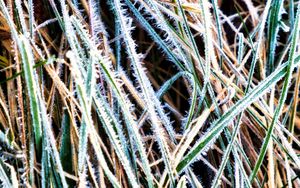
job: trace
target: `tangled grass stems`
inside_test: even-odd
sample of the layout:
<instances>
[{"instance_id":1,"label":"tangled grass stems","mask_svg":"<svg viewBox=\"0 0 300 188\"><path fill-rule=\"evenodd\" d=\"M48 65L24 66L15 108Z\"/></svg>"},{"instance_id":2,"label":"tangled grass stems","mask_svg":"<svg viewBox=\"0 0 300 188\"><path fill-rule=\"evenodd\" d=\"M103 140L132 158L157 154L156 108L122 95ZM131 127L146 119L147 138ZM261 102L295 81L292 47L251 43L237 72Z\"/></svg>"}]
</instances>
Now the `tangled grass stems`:
<instances>
[{"instance_id":1,"label":"tangled grass stems","mask_svg":"<svg viewBox=\"0 0 300 188\"><path fill-rule=\"evenodd\" d=\"M265 2L249 0L224 1L208 0L111 0L107 1L93 0L42 0L8 1L0 0L0 151L0 187L300 187L299 171L300 167L299 150L300 146L299 133L300 128L299 107L299 34L300 30L299 17L300 1L269 0Z\"/></svg>"}]
</instances>

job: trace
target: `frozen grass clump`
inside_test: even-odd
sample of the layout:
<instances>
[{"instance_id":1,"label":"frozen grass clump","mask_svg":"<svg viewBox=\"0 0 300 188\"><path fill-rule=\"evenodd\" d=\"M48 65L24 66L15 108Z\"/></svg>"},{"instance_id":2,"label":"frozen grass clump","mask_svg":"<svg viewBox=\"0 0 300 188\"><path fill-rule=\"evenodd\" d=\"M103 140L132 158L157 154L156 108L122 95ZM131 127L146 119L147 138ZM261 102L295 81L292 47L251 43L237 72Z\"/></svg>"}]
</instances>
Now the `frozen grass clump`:
<instances>
[{"instance_id":1,"label":"frozen grass clump","mask_svg":"<svg viewBox=\"0 0 300 188\"><path fill-rule=\"evenodd\" d=\"M300 187L299 173L300 165L299 153L300 143L299 136L300 124L298 103L300 78L299 63L300 1L268 0L264 3L250 0L237 1L207 0L186 1L180 0L169 1L147 0L79 0L9 1L0 0L0 158L0 187L180 187Z\"/></svg>"}]
</instances>

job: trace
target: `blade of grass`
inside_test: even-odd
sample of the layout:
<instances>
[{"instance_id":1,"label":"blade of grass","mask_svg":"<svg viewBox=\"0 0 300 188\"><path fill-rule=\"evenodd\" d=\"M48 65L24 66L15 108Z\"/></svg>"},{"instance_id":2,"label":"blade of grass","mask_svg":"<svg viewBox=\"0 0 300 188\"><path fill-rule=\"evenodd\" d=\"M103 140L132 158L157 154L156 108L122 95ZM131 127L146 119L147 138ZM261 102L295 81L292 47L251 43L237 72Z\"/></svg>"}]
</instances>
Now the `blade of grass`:
<instances>
[{"instance_id":1,"label":"blade of grass","mask_svg":"<svg viewBox=\"0 0 300 188\"><path fill-rule=\"evenodd\" d=\"M200 140L183 159L179 163L176 168L177 172L181 172L201 154L203 150L207 150L220 134L226 126L236 115L240 113L241 110L246 109L248 105L255 101L260 97L267 92L269 88L279 81L280 79L286 75L286 71L288 66L290 62L283 64L268 77L260 83L247 94L246 94L244 98L240 100L215 122L212 124L211 128ZM297 57L293 62L291 69L293 70L299 63L300 57Z\"/></svg>"},{"instance_id":2,"label":"blade of grass","mask_svg":"<svg viewBox=\"0 0 300 188\"><path fill-rule=\"evenodd\" d=\"M262 145L258 159L249 178L250 178L250 182L252 182L258 171L262 163L268 147L273 131L278 120L287 96L288 89L291 81L292 75L292 73L294 69L295 58L296 54L296 50L298 42L300 25L299 18L300 20L300 5L298 5L295 23L295 26L292 39L291 45L288 62L286 69L286 73L284 83L280 97L278 105L275 110L273 118L269 128L268 129L266 136Z\"/></svg>"}]
</instances>

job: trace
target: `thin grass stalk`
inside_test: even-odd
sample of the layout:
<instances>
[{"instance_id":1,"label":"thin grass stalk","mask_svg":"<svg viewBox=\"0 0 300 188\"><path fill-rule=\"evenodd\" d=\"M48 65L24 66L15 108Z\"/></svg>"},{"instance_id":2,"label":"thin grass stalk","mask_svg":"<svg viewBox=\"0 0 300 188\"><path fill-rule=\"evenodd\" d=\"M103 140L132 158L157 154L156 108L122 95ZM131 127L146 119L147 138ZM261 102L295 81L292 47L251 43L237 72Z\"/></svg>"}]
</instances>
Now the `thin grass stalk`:
<instances>
[{"instance_id":1,"label":"thin grass stalk","mask_svg":"<svg viewBox=\"0 0 300 188\"><path fill-rule=\"evenodd\" d=\"M161 121L164 122L166 127L170 127L170 123L168 118L163 111L152 87L151 84L146 75L140 61L141 57L140 55L136 53L135 47L135 43L132 38L129 30L131 19L125 17L125 11L122 7L122 3L118 0L114 0L115 8L118 15L119 22L124 35L124 40L127 48L127 52L132 63L133 69L134 72L140 87L141 87L141 91L144 98L146 104L148 104L148 110L156 138L160 148L162 156L163 156L164 162L168 170L170 178L172 183L174 183L173 172L170 157L170 153L168 143L166 142L166 138L164 134L164 131L162 127Z\"/></svg>"},{"instance_id":2,"label":"thin grass stalk","mask_svg":"<svg viewBox=\"0 0 300 188\"><path fill-rule=\"evenodd\" d=\"M180 59L176 57L176 55L169 46L169 44L160 37L158 33L154 30L147 20L143 17L135 7L130 1L131 0L125 0L125 2L130 9L131 9L138 20L144 27L148 32L149 34L153 39L162 49L170 59L171 61L175 63L179 70L186 70L186 67L178 60ZM119 27L116 28L119 29Z\"/></svg>"},{"instance_id":3,"label":"thin grass stalk","mask_svg":"<svg viewBox=\"0 0 300 188\"><path fill-rule=\"evenodd\" d=\"M181 61L184 62L185 69L184 70L190 71L190 63L187 61L188 59L186 55L186 54L181 47L180 43L178 40L179 36L180 37L167 21L164 18L163 20L164 16L162 13L159 9L159 5L156 1L150 0L146 0L145 2L141 0L139 0L140 3L142 7L143 7L150 12L151 17L156 21L157 25L158 28L164 31L167 36L166 37L166 43L169 44L168 41L174 46L174 51L176 55L178 52L178 56ZM151 10L155 13L153 14L151 14L150 10ZM181 68L181 67L182 66L178 67Z\"/></svg>"},{"instance_id":4,"label":"thin grass stalk","mask_svg":"<svg viewBox=\"0 0 300 188\"><path fill-rule=\"evenodd\" d=\"M241 175L240 176L241 187L247 186L245 187L250 188L252 187L250 182L248 178L248 176L244 168L242 159L239 158L241 157L237 157L235 162L237 162L237 164L239 167ZM238 154L236 147L235 149L236 146L238 149L237 141L234 148L233 146L233 150L234 156L239 156L239 152ZM245 181L242 181L243 180Z\"/></svg>"},{"instance_id":5,"label":"thin grass stalk","mask_svg":"<svg viewBox=\"0 0 300 188\"><path fill-rule=\"evenodd\" d=\"M41 123L39 119L39 109L36 98L37 98L36 94L36 90L35 85L36 87L35 80L37 80L33 78L33 72L31 62L26 60L27 59L27 55L25 51L24 50L24 46L22 46L22 42L19 39L19 37L14 25L13 21L12 21L8 11L4 2L1 0L0 3L0 7L10 28L12 35L16 42L21 54L23 66L24 67L25 77L27 81L27 88L31 99L30 100L31 112L33 124L36 146L39 153L41 146L41 135L42 137Z\"/></svg>"},{"instance_id":6,"label":"thin grass stalk","mask_svg":"<svg viewBox=\"0 0 300 188\"><path fill-rule=\"evenodd\" d=\"M39 117L38 118L41 123L42 121L43 128L45 131L43 134L45 135L47 140L48 140L52 150L55 163L57 166L59 174L62 184L63 187L68 187L65 178L63 170L59 156L56 145L56 141L52 132L49 122L47 114L47 111L45 107L44 100L42 99L41 92L38 85L35 85L36 89L36 99L31 99L36 101L40 111L38 113ZM25 61L28 61L27 66L29 66L25 68L25 73L26 75L26 70L28 67L28 74L30 74L30 67L32 70L32 65L29 64L29 62L33 62L33 58L31 52L29 42L25 37L21 35L20 39L21 39L22 46L24 47L24 56L22 57L26 57ZM28 81L28 82L33 84L36 82L32 81ZM28 78L31 79L30 77Z\"/></svg>"},{"instance_id":7,"label":"thin grass stalk","mask_svg":"<svg viewBox=\"0 0 300 188\"><path fill-rule=\"evenodd\" d=\"M92 96L94 100L93 100L96 105L97 110L100 114L99 117L105 125L105 129L109 135L109 137L114 145L118 156L120 157L121 161L125 168L133 187L137 187L137 183L134 176L129 162L125 156L129 157L126 144L126 140L122 132L121 127L116 119L110 110L103 97L102 94L98 93L97 96ZM89 40L88 35L79 22L74 16L71 19L76 29L80 34L90 50L91 63L95 63L100 60L98 56L99 53L91 40ZM95 87L94 84L90 84L92 80L95 80L92 73L96 67L89 66L88 72L87 73L88 77L86 83L88 88ZM116 135L114 130L109 126L113 126L113 124L116 129L122 141L122 146L120 146L120 142ZM126 153L124 156L124 152ZM90 89L93 90L95 89Z\"/></svg>"},{"instance_id":8,"label":"thin grass stalk","mask_svg":"<svg viewBox=\"0 0 300 188\"><path fill-rule=\"evenodd\" d=\"M267 75L274 71L275 66L274 65L275 51L277 43L277 39L281 21L281 17L283 13L283 0L279 0L277 1L273 1L273 5L271 8L270 14L269 17L269 26L268 30L269 40L268 42L269 46L268 52L267 71Z\"/></svg>"},{"instance_id":9,"label":"thin grass stalk","mask_svg":"<svg viewBox=\"0 0 300 188\"><path fill-rule=\"evenodd\" d=\"M0 185L4 187L15 187L17 186L18 188L18 183L14 180L16 179L15 174L13 176L14 171L13 167L11 167L11 166L0 159L0 177L1 183ZM11 175L7 174L6 170L5 169L4 170L5 166L10 166L12 170Z\"/></svg>"},{"instance_id":10,"label":"thin grass stalk","mask_svg":"<svg viewBox=\"0 0 300 188\"><path fill-rule=\"evenodd\" d=\"M196 55L198 62L199 66L201 69L202 73L204 76L204 83L202 88L202 92L200 94L201 99L199 104L201 105L202 101L202 96L204 96L206 91L207 90L212 100L214 105L217 106L217 104L211 83L209 82L210 72L211 56L214 56L211 51L212 50L213 52L213 46L209 43L208 45L208 40L212 40L212 38L210 30L210 19L206 17L210 17L209 11L204 7L206 6L202 6L203 2L200 3L201 10L203 15L202 16L205 23L204 24L206 28L204 30L204 38L207 48L205 48L205 62L203 62L196 44L196 42L193 36L190 28L188 25L187 19L185 14L182 8L181 2L180 0L176 0L176 2L179 8L181 15L183 19L183 24L187 32L187 35L192 43L192 47L194 52ZM192 71L192 72L195 77L195 82L196 80L200 89L200 83L195 71L196 67ZM219 116L220 116L219 108L218 107L214 109L218 117Z\"/></svg>"},{"instance_id":11,"label":"thin grass stalk","mask_svg":"<svg viewBox=\"0 0 300 188\"><path fill-rule=\"evenodd\" d=\"M211 186L213 188L215 188L219 186L221 182L220 183L220 178L222 174L227 162L229 158L229 156L234 145L235 140L238 134L239 127L241 122L241 120L243 113L241 113L238 117L237 122L233 130L233 132L231 136L231 139L228 146L227 147L223 155L223 159L220 166L218 171L217 174L216 174Z\"/></svg>"},{"instance_id":12,"label":"thin grass stalk","mask_svg":"<svg viewBox=\"0 0 300 188\"><path fill-rule=\"evenodd\" d=\"M132 106L128 100L126 96L121 89L122 87L120 83L118 82L116 78L118 78L115 72L111 70L105 59L101 58L98 59L100 60L99 64L107 81L110 85L115 95L121 110L123 113L126 125L129 132L132 136L135 147L137 147L137 151L138 151L140 155L143 168L144 171L146 175L147 181L149 187L153 187L153 178L151 174L151 171L148 159L147 159L143 142L140 134L137 129L137 124L136 120L132 116L130 109L131 110Z\"/></svg>"},{"instance_id":13,"label":"thin grass stalk","mask_svg":"<svg viewBox=\"0 0 300 188\"><path fill-rule=\"evenodd\" d=\"M82 120L83 124L81 125L85 127L81 130L86 131L81 133L82 138L82 151L78 152L82 152L81 156L78 157L83 157L78 161L81 162L81 163L78 169L79 170L80 178L82 182L85 182L85 174L84 170L86 167L86 153L83 153L84 152L86 151L86 147L87 139L88 137L90 139L91 143L95 150L95 153L98 159L100 164L108 178L114 187L121 187L115 176L113 174L108 167L100 146L97 140L97 132L94 130L90 113L89 106L91 105L91 101L87 98L87 92L82 86L84 82L82 76L82 75L78 67L75 55L70 51L69 50L67 56L71 61L73 69L73 73L75 77L75 81L77 85L78 93L81 99L81 102L83 106L82 115L83 115Z\"/></svg>"},{"instance_id":14,"label":"thin grass stalk","mask_svg":"<svg viewBox=\"0 0 300 188\"><path fill-rule=\"evenodd\" d=\"M299 36L300 22L299 23L300 15L300 5L298 5L295 23L295 26L293 35L291 45L288 62L286 69L286 74L283 86L278 105L275 110L274 115L266 136L259 154L258 159L250 176L250 181L252 182L258 171L261 165L271 138L271 136L275 127L276 123L278 120L283 107L284 103L286 99L289 86L292 76L292 72L294 69L293 65L295 61L295 59L297 44Z\"/></svg>"},{"instance_id":15,"label":"thin grass stalk","mask_svg":"<svg viewBox=\"0 0 300 188\"><path fill-rule=\"evenodd\" d=\"M28 32L27 25L25 21L25 18L22 7L22 4L20 0L15 0L15 4L17 12L19 19L21 25L20 26L23 34L26 34Z\"/></svg>"},{"instance_id":16,"label":"thin grass stalk","mask_svg":"<svg viewBox=\"0 0 300 188\"><path fill-rule=\"evenodd\" d=\"M294 15L295 9L294 4L295 4L294 0L289 0L289 22L291 26L294 26L295 16L294 17L295 13Z\"/></svg>"},{"instance_id":17,"label":"thin grass stalk","mask_svg":"<svg viewBox=\"0 0 300 188\"><path fill-rule=\"evenodd\" d=\"M299 94L300 78L300 72L298 68L297 73L297 77L295 85L295 89L294 90L295 92L293 98L293 102L294 100L292 108L291 117L289 124L288 130L292 135L294 134L294 130L296 115L298 103L297 101L298 101ZM293 138L289 137L289 142L292 143L292 139Z\"/></svg>"},{"instance_id":18,"label":"thin grass stalk","mask_svg":"<svg viewBox=\"0 0 300 188\"><path fill-rule=\"evenodd\" d=\"M29 16L29 29L30 37L33 38L34 34L34 25L35 21L34 16L34 9L33 0L28 0L28 6L29 10L28 8Z\"/></svg>"},{"instance_id":19,"label":"thin grass stalk","mask_svg":"<svg viewBox=\"0 0 300 188\"><path fill-rule=\"evenodd\" d=\"M259 30L257 42L256 46L254 50L253 59L252 57L251 65L248 78L248 82L250 82L251 83L253 78L254 70L258 59L261 46L263 34L269 10L271 6L271 0L268 0L265 7L261 21L259 25L260 27L257 27L257 29L259 28ZM248 92L249 89L251 89L251 84L248 84L246 88L245 92ZM251 44L253 47L252 43L251 41Z\"/></svg>"},{"instance_id":20,"label":"thin grass stalk","mask_svg":"<svg viewBox=\"0 0 300 188\"><path fill-rule=\"evenodd\" d=\"M213 9L215 17L216 24L217 28L218 42L219 45L221 50L223 50L222 35L222 29L220 21L220 15L219 17L218 11L219 9L217 4L217 0L212 0ZM219 62L219 67L222 68L223 64L222 66L223 60L221 55Z\"/></svg>"},{"instance_id":21,"label":"thin grass stalk","mask_svg":"<svg viewBox=\"0 0 300 188\"><path fill-rule=\"evenodd\" d=\"M233 106L220 118L216 122L212 124L211 128L205 135L191 150L182 160L176 167L178 173L183 171L189 164L195 160L202 150L206 150L210 148L212 143L221 132L226 126L228 122L232 120L233 116L234 117L241 112L239 111L246 109L248 105L255 101L260 97L267 92L269 88L279 81L286 73L286 69L289 62L283 64L275 71L268 77L262 82L259 84L246 95ZM291 69L293 69L299 65L300 58L296 58L293 62Z\"/></svg>"},{"instance_id":22,"label":"thin grass stalk","mask_svg":"<svg viewBox=\"0 0 300 188\"><path fill-rule=\"evenodd\" d=\"M292 188L292 180L290 170L291 170L290 165L288 161L288 159L286 155L284 155L285 165L286 174L287 178L287 182L288 188Z\"/></svg>"},{"instance_id":23,"label":"thin grass stalk","mask_svg":"<svg viewBox=\"0 0 300 188\"><path fill-rule=\"evenodd\" d=\"M105 104L103 99L99 99L102 97L98 96L100 97L93 101L95 102L98 112L99 110L99 116L102 120L104 124L104 128L105 128L108 135L120 160L120 161L123 165L127 175L128 175L130 184L134 187L139 187L137 182L137 178L135 177L134 172L127 157L128 156L125 152L124 150L124 146L122 146L118 137L113 129L113 123L117 123L111 113L109 109L107 104ZM118 128L121 126L116 126L114 127Z\"/></svg>"}]
</instances>

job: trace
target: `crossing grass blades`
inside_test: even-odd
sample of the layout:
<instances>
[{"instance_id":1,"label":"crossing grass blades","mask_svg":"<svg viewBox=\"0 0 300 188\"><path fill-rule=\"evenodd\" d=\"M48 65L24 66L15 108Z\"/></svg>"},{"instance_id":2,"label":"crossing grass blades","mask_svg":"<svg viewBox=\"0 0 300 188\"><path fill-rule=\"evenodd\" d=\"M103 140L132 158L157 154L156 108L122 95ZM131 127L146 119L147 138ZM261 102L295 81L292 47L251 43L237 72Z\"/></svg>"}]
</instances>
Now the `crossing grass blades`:
<instances>
[{"instance_id":1,"label":"crossing grass blades","mask_svg":"<svg viewBox=\"0 0 300 188\"><path fill-rule=\"evenodd\" d=\"M76 187L172 187L176 188L193 187L300 187L300 113L299 109L300 61L299 45L300 23L300 2L296 0L267 0L262 2L253 0L105 0L0 0L0 187Z\"/></svg>"}]
</instances>

